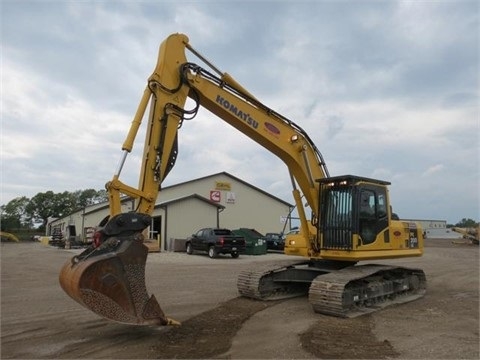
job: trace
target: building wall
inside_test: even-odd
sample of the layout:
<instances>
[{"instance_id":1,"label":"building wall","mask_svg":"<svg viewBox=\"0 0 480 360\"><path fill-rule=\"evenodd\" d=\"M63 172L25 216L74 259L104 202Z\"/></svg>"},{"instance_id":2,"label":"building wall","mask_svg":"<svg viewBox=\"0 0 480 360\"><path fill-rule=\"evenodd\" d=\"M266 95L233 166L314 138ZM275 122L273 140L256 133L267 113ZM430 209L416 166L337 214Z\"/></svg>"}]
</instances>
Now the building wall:
<instances>
[{"instance_id":1,"label":"building wall","mask_svg":"<svg viewBox=\"0 0 480 360\"><path fill-rule=\"evenodd\" d=\"M409 221L419 223L423 230L425 231L438 230L442 230L446 229L447 225L447 224L446 220L439 220L419 219L416 220L412 219L401 219L404 221Z\"/></svg>"},{"instance_id":2,"label":"building wall","mask_svg":"<svg viewBox=\"0 0 480 360\"><path fill-rule=\"evenodd\" d=\"M69 226L75 226L75 235L81 238L83 234L82 235L82 230L81 225L83 217L81 212L76 212L67 217L58 220L53 223L50 227L50 231L49 235L53 234L54 229L60 229L60 230L64 237L71 236L74 234L67 231Z\"/></svg>"},{"instance_id":3,"label":"building wall","mask_svg":"<svg viewBox=\"0 0 480 360\"><path fill-rule=\"evenodd\" d=\"M162 202L195 193L221 205L225 206L224 210L220 212L220 221L219 226L233 229L242 227L253 228L261 233L272 232L279 232L283 230L284 223L281 222L282 217L286 217L290 209L289 205L263 193L250 186L227 175L221 173L214 177L209 177L181 184L163 189L157 202ZM216 194L221 195L217 202ZM291 230L287 226L286 231Z\"/></svg>"},{"instance_id":4,"label":"building wall","mask_svg":"<svg viewBox=\"0 0 480 360\"><path fill-rule=\"evenodd\" d=\"M410 221L419 223L423 230L424 234L427 238L457 238L462 236L454 232L447 228L447 220L439 220L423 219L415 220L411 219L407 219L403 221Z\"/></svg>"},{"instance_id":5,"label":"building wall","mask_svg":"<svg viewBox=\"0 0 480 360\"><path fill-rule=\"evenodd\" d=\"M193 198L168 205L166 213L166 221L164 221L166 227L163 232L165 239L166 237L167 244L175 239L185 239L194 233L199 229L203 227L217 227L217 208L203 201Z\"/></svg>"},{"instance_id":6,"label":"building wall","mask_svg":"<svg viewBox=\"0 0 480 360\"><path fill-rule=\"evenodd\" d=\"M66 217L54 220L49 223L48 228L47 235L51 235L54 228L60 228L65 236L65 230L68 225L75 225L77 236L80 237L79 241L88 241L85 239L86 233L92 234L89 230L95 228L109 213L109 208L107 203L102 203L89 206L86 209L82 209L75 212ZM132 211L133 207L132 200L122 201L122 212Z\"/></svg>"}]
</instances>

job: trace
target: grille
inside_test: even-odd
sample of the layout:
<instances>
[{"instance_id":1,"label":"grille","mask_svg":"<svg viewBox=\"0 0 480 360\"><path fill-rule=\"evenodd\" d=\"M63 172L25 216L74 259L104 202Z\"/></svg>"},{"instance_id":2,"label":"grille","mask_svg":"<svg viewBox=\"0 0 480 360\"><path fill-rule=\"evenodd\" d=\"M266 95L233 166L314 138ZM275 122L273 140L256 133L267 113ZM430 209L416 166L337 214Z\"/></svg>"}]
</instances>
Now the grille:
<instances>
[{"instance_id":1,"label":"grille","mask_svg":"<svg viewBox=\"0 0 480 360\"><path fill-rule=\"evenodd\" d=\"M321 184L321 189L320 193L322 206L321 219L319 229L322 236L322 249L332 249L351 250L353 247L353 240L352 236L354 228L353 214L352 210L353 194L353 188L349 186L339 186L328 184Z\"/></svg>"}]
</instances>

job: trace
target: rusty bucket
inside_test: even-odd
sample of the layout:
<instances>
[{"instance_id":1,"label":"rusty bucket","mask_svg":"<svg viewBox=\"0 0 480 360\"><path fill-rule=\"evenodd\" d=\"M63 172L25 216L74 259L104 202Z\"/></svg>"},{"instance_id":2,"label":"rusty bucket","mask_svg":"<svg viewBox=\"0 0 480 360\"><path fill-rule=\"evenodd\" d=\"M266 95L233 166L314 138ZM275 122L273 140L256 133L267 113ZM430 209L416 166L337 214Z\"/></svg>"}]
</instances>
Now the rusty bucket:
<instances>
[{"instance_id":1,"label":"rusty bucket","mask_svg":"<svg viewBox=\"0 0 480 360\"><path fill-rule=\"evenodd\" d=\"M92 246L63 265L59 277L60 284L64 291L77 302L100 316L117 322L136 325L176 325L180 323L166 317L154 295L149 296L146 289L145 280L145 267L148 250L143 243L143 236L138 233L123 237L114 236L106 239L101 245L96 248Z\"/></svg>"}]
</instances>

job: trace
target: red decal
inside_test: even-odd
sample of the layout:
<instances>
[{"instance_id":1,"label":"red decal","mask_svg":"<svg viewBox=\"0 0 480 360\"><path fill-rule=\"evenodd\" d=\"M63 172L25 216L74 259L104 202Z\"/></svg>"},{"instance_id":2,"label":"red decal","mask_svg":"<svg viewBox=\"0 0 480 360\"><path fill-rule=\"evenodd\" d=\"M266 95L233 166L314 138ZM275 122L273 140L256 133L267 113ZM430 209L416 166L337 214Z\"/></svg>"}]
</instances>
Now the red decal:
<instances>
[{"instance_id":1,"label":"red decal","mask_svg":"<svg viewBox=\"0 0 480 360\"><path fill-rule=\"evenodd\" d=\"M267 130L276 135L278 135L280 134L280 130L274 125L270 123L266 122L265 121L265 126Z\"/></svg>"},{"instance_id":2,"label":"red decal","mask_svg":"<svg viewBox=\"0 0 480 360\"><path fill-rule=\"evenodd\" d=\"M210 191L210 200L214 202L220 202L221 200L221 193L222 192L214 190L216 191Z\"/></svg>"}]
</instances>

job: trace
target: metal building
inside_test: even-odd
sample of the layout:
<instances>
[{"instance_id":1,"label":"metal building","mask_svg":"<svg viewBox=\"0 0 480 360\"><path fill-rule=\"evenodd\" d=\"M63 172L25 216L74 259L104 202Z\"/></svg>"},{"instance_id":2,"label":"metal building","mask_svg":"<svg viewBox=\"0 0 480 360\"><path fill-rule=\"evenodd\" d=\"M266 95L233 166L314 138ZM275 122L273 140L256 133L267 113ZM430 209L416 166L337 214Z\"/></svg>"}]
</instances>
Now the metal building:
<instances>
[{"instance_id":1,"label":"metal building","mask_svg":"<svg viewBox=\"0 0 480 360\"><path fill-rule=\"evenodd\" d=\"M457 238L462 236L457 233L450 230L452 229L447 228L447 220L423 219L401 219L404 221L408 221L415 222L419 223L422 228L424 232L424 236L427 238Z\"/></svg>"},{"instance_id":2,"label":"metal building","mask_svg":"<svg viewBox=\"0 0 480 360\"><path fill-rule=\"evenodd\" d=\"M202 227L224 227L232 229L243 228L254 229L263 234L267 232L278 232L290 230L290 223L284 224L294 206L285 201L226 172L222 172L162 188L156 203L152 218L152 224L148 230L150 239L154 239L163 250L172 250L176 239L184 239ZM76 236L80 241L88 242L93 230L109 213L108 204L104 203L91 206L76 212L66 217L49 222L48 229L50 234L56 229L60 228L64 236ZM122 208L125 213L134 209L133 201L126 197L122 202Z\"/></svg>"}]
</instances>

